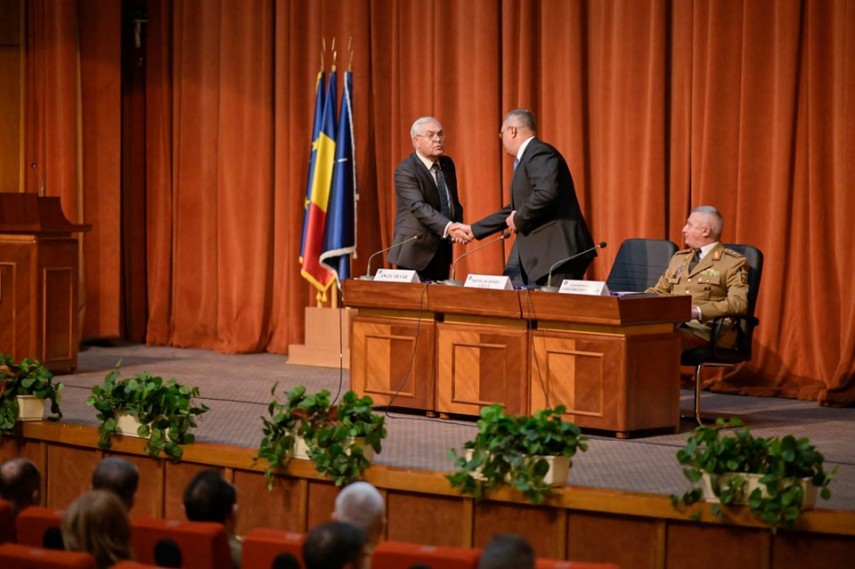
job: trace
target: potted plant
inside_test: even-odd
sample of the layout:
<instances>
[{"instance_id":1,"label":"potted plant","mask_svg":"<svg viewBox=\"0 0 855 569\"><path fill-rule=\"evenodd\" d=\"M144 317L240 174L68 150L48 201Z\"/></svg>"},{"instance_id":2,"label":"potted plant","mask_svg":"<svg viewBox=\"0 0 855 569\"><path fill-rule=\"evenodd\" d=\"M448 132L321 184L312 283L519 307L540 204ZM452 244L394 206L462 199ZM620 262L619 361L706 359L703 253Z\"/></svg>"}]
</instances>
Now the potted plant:
<instances>
[{"instance_id":1,"label":"potted plant","mask_svg":"<svg viewBox=\"0 0 855 569\"><path fill-rule=\"evenodd\" d=\"M824 456L805 438L797 438L791 435L765 438L753 436L738 418L727 421L718 418L714 427L699 426L693 431L686 444L677 454L678 461L683 467L684 474L692 484L692 488L681 496L671 496L675 507L693 504L702 499L712 504L711 511L716 517L722 517L729 506L747 505L756 517L776 530L780 527L792 528L802 510L812 508L818 491L823 500L831 496L828 486L838 469L824 470ZM732 433L725 433L726 428L743 427ZM694 512L693 519L700 519L700 512Z\"/></svg>"},{"instance_id":2,"label":"potted plant","mask_svg":"<svg viewBox=\"0 0 855 569\"><path fill-rule=\"evenodd\" d=\"M297 386L285 393L285 400L281 402L275 397L276 385L271 392L275 399L268 405L269 418L262 417L264 435L255 460L265 459L268 464L264 472L271 489L275 473L286 465L288 460L293 457L310 459L319 473L329 476L337 486L342 486L359 477L369 465L373 454L381 452L381 441L387 435L383 416L372 412L373 402L370 397L359 398L353 391L346 392L337 406L331 403L329 390L323 390L315 394L308 394L304 386Z\"/></svg>"},{"instance_id":3,"label":"potted plant","mask_svg":"<svg viewBox=\"0 0 855 569\"><path fill-rule=\"evenodd\" d=\"M51 400L50 412L51 418L57 420L63 417L59 406L64 385L60 382L53 383L53 374L37 360L25 358L19 363L15 363L11 357L4 353L0 353L0 433L9 434L15 427L19 420L40 420L44 418L45 400Z\"/></svg>"},{"instance_id":4,"label":"potted plant","mask_svg":"<svg viewBox=\"0 0 855 569\"><path fill-rule=\"evenodd\" d=\"M121 378L119 370L115 369L108 373L103 383L92 387L92 393L87 399L87 404L98 410L97 417L101 422L99 426L99 446L103 449L109 449L113 435L121 434L148 439L143 451L156 458L162 453L174 460L180 460L183 454L182 445L191 443L196 439L190 430L197 426L196 418L209 410L205 404L194 404L194 399L199 397L199 387L190 388L178 383L175 379L164 380L145 371L128 378ZM121 424L128 415L139 426L122 428Z\"/></svg>"},{"instance_id":5,"label":"potted plant","mask_svg":"<svg viewBox=\"0 0 855 569\"><path fill-rule=\"evenodd\" d=\"M474 494L477 500L482 499L486 491L507 484L520 491L532 503L539 504L552 494L553 486L565 484L573 456L579 451L587 451L587 437L581 434L581 429L573 423L563 420L564 406L539 411L531 416L522 415L516 416L507 415L501 405L492 405L482 408L475 439L464 444L465 455L459 457L455 449L449 450L449 457L454 461L455 471L448 478L453 487L459 488L463 493Z\"/></svg>"}]
</instances>

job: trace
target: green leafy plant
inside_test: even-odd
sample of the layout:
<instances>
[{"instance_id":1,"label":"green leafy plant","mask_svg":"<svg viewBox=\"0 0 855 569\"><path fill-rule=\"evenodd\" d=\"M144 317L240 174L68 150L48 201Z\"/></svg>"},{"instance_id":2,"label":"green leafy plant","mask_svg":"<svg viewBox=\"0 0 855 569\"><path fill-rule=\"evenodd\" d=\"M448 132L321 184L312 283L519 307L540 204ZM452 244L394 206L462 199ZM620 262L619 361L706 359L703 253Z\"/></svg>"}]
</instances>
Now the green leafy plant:
<instances>
[{"instance_id":1,"label":"green leafy plant","mask_svg":"<svg viewBox=\"0 0 855 569\"><path fill-rule=\"evenodd\" d=\"M346 392L338 405L332 405L329 391L323 390L315 394L308 394L304 386L297 386L286 392L284 401L279 401L275 396L276 385L271 392L275 399L268 406L268 418L262 417L264 435L255 460L265 459L268 465L265 470L268 486L272 489L275 473L284 467L293 455L298 437L302 438L306 445L308 458L314 463L316 470L332 479L338 487L357 479L370 464L364 450L369 447L378 453L382 451L382 441L387 435L383 416L372 412L373 402L370 397L359 397L352 391Z\"/></svg>"},{"instance_id":2,"label":"green leafy plant","mask_svg":"<svg viewBox=\"0 0 855 569\"><path fill-rule=\"evenodd\" d=\"M190 388L180 384L174 379L165 380L146 371L128 378L121 378L119 370L115 369L108 373L103 383L92 387L92 393L87 399L87 404L98 410L97 417L101 422L99 426L99 447L105 449L110 448L111 440L118 432L117 415L124 412L134 416L141 422L136 435L147 439L144 451L156 459L162 453L177 462L183 455L182 445L191 443L196 439L190 431L197 426L196 418L209 410L205 404L195 404L193 400L199 397L199 387Z\"/></svg>"},{"instance_id":3,"label":"green leafy plant","mask_svg":"<svg viewBox=\"0 0 855 569\"><path fill-rule=\"evenodd\" d=\"M53 383L53 374L37 360L26 358L17 364L9 355L0 352L0 434L10 434L17 424L19 409L17 396L31 395L40 399L47 399L51 401L50 411L51 415L50 419L57 420L63 418L60 407L61 395L64 385L60 382Z\"/></svg>"},{"instance_id":4,"label":"green leafy plant","mask_svg":"<svg viewBox=\"0 0 855 569\"><path fill-rule=\"evenodd\" d=\"M838 467L827 472L824 467L824 458L806 438L797 438L791 435L766 438L756 437L737 419L726 420L718 419L714 427L699 426L691 434L684 448L678 451L677 458L693 487L681 496L671 496L674 507L694 504L705 497L703 488L695 486L704 481L709 487L707 500L712 501L711 512L718 517L725 515L727 507L746 503L756 517L776 530L780 527L793 528L805 504L805 496L811 485L819 489L820 496L827 500L832 495L828 486L835 475ZM726 433L725 428L740 428L736 432ZM696 511L692 516L696 520L700 519L701 513Z\"/></svg>"},{"instance_id":5,"label":"green leafy plant","mask_svg":"<svg viewBox=\"0 0 855 569\"><path fill-rule=\"evenodd\" d=\"M575 424L561 419L565 410L564 406L539 411L531 416L509 416L500 405L491 405L482 408L475 439L464 444L465 455L459 456L455 448L449 451L449 458L454 461L455 471L447 477L453 487L480 500L487 491L507 484L520 491L531 503L540 504L553 493L552 486L545 479L550 467L546 456L571 458L579 451L587 451L587 438Z\"/></svg>"}]
</instances>

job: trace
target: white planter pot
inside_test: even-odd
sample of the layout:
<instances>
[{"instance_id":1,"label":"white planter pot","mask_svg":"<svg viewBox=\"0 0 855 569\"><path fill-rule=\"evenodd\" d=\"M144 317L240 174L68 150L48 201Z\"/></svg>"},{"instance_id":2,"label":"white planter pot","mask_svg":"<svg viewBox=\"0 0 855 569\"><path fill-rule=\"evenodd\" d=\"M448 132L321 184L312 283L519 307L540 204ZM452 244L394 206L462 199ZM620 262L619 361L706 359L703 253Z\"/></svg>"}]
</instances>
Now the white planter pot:
<instances>
[{"instance_id":1,"label":"white planter pot","mask_svg":"<svg viewBox=\"0 0 855 569\"><path fill-rule=\"evenodd\" d=\"M716 495L713 488L725 489L731 480L738 476L742 476L743 480L741 487L736 493L733 504L740 505L747 505L750 497L754 490L759 488L763 497L767 497L768 493L765 485L759 481L764 475L748 473L727 473L719 475L713 475L703 472L702 477L704 500L709 503L720 503L720 499ZM817 497L817 487L811 483L811 478L801 478L798 482L803 491L802 510L812 509L815 505Z\"/></svg>"},{"instance_id":2,"label":"white planter pot","mask_svg":"<svg viewBox=\"0 0 855 569\"><path fill-rule=\"evenodd\" d=\"M138 430L141 424L137 416L125 411L116 412L117 433L123 436L138 438L150 438L148 437L139 437Z\"/></svg>"},{"instance_id":3,"label":"white planter pot","mask_svg":"<svg viewBox=\"0 0 855 569\"><path fill-rule=\"evenodd\" d=\"M544 477L544 483L554 486L561 486L566 485L572 463L571 457L559 456L532 456L527 460L532 460L545 459L549 465L549 469ZM480 468L472 472L472 477L476 480L484 480L482 473ZM464 455L467 461L472 460L473 451L470 449L466 449Z\"/></svg>"},{"instance_id":4,"label":"white planter pot","mask_svg":"<svg viewBox=\"0 0 855 569\"><path fill-rule=\"evenodd\" d=\"M308 447L305 442L305 439L300 435L295 435L295 443L290 455L294 458L308 460L309 460ZM358 437L355 439L347 439L348 446L352 440L354 446L362 449L363 454L368 461L372 462L375 455L373 447L365 445L364 437Z\"/></svg>"},{"instance_id":5,"label":"white planter pot","mask_svg":"<svg viewBox=\"0 0 855 569\"><path fill-rule=\"evenodd\" d=\"M44 417L46 399L40 398L30 395L16 395L18 407L18 421L41 421Z\"/></svg>"}]
</instances>

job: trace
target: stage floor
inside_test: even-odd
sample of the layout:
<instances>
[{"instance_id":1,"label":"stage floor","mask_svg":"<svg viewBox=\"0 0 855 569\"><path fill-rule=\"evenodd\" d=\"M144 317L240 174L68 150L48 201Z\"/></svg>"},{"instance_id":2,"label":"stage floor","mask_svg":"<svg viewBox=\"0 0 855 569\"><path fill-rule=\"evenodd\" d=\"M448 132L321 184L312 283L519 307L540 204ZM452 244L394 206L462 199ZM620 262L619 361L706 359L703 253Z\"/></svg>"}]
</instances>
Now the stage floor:
<instances>
[{"instance_id":1,"label":"stage floor","mask_svg":"<svg viewBox=\"0 0 855 569\"><path fill-rule=\"evenodd\" d=\"M200 388L202 401L212 409L201 417L196 440L256 449L261 439L261 417L266 415L274 385L278 394L295 385L304 385L311 391L327 388L334 395L349 388L348 370L289 365L287 356L268 354L227 355L205 350L126 345L105 347L91 345L80 352L77 374L57 377L66 385L61 405L66 423L97 425L94 408L85 405L91 386L100 383L108 372L120 364L123 377L144 371ZM831 485L832 497L828 502L818 501L819 508L855 510L855 408L842 409L821 407L814 403L787 399L724 395L705 392L701 398L704 414L739 417L757 436L785 435L808 436L825 457L829 467L839 465L839 472ZM660 494L680 494L689 486L674 455L684 444L686 434L667 434L623 440L591 434L588 451L575 456L568 485ZM476 433L475 420L430 418L417 414L386 411L388 436L375 462L383 465L420 470L447 472L453 468L446 454L450 448L459 448ZM683 410L691 409L691 390L680 393ZM689 431L694 424L685 421L682 428Z\"/></svg>"}]
</instances>

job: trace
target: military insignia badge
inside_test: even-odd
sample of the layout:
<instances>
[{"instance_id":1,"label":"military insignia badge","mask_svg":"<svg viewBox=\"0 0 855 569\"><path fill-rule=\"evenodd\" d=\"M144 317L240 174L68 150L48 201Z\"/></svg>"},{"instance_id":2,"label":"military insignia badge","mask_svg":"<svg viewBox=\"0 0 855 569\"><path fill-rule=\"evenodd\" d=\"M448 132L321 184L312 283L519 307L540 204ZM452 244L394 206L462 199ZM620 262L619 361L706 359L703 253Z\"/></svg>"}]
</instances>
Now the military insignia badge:
<instances>
[{"instance_id":1,"label":"military insignia badge","mask_svg":"<svg viewBox=\"0 0 855 569\"><path fill-rule=\"evenodd\" d=\"M740 283L744 285L748 284L748 272L747 268L743 266L740 270L739 274L740 282Z\"/></svg>"}]
</instances>

